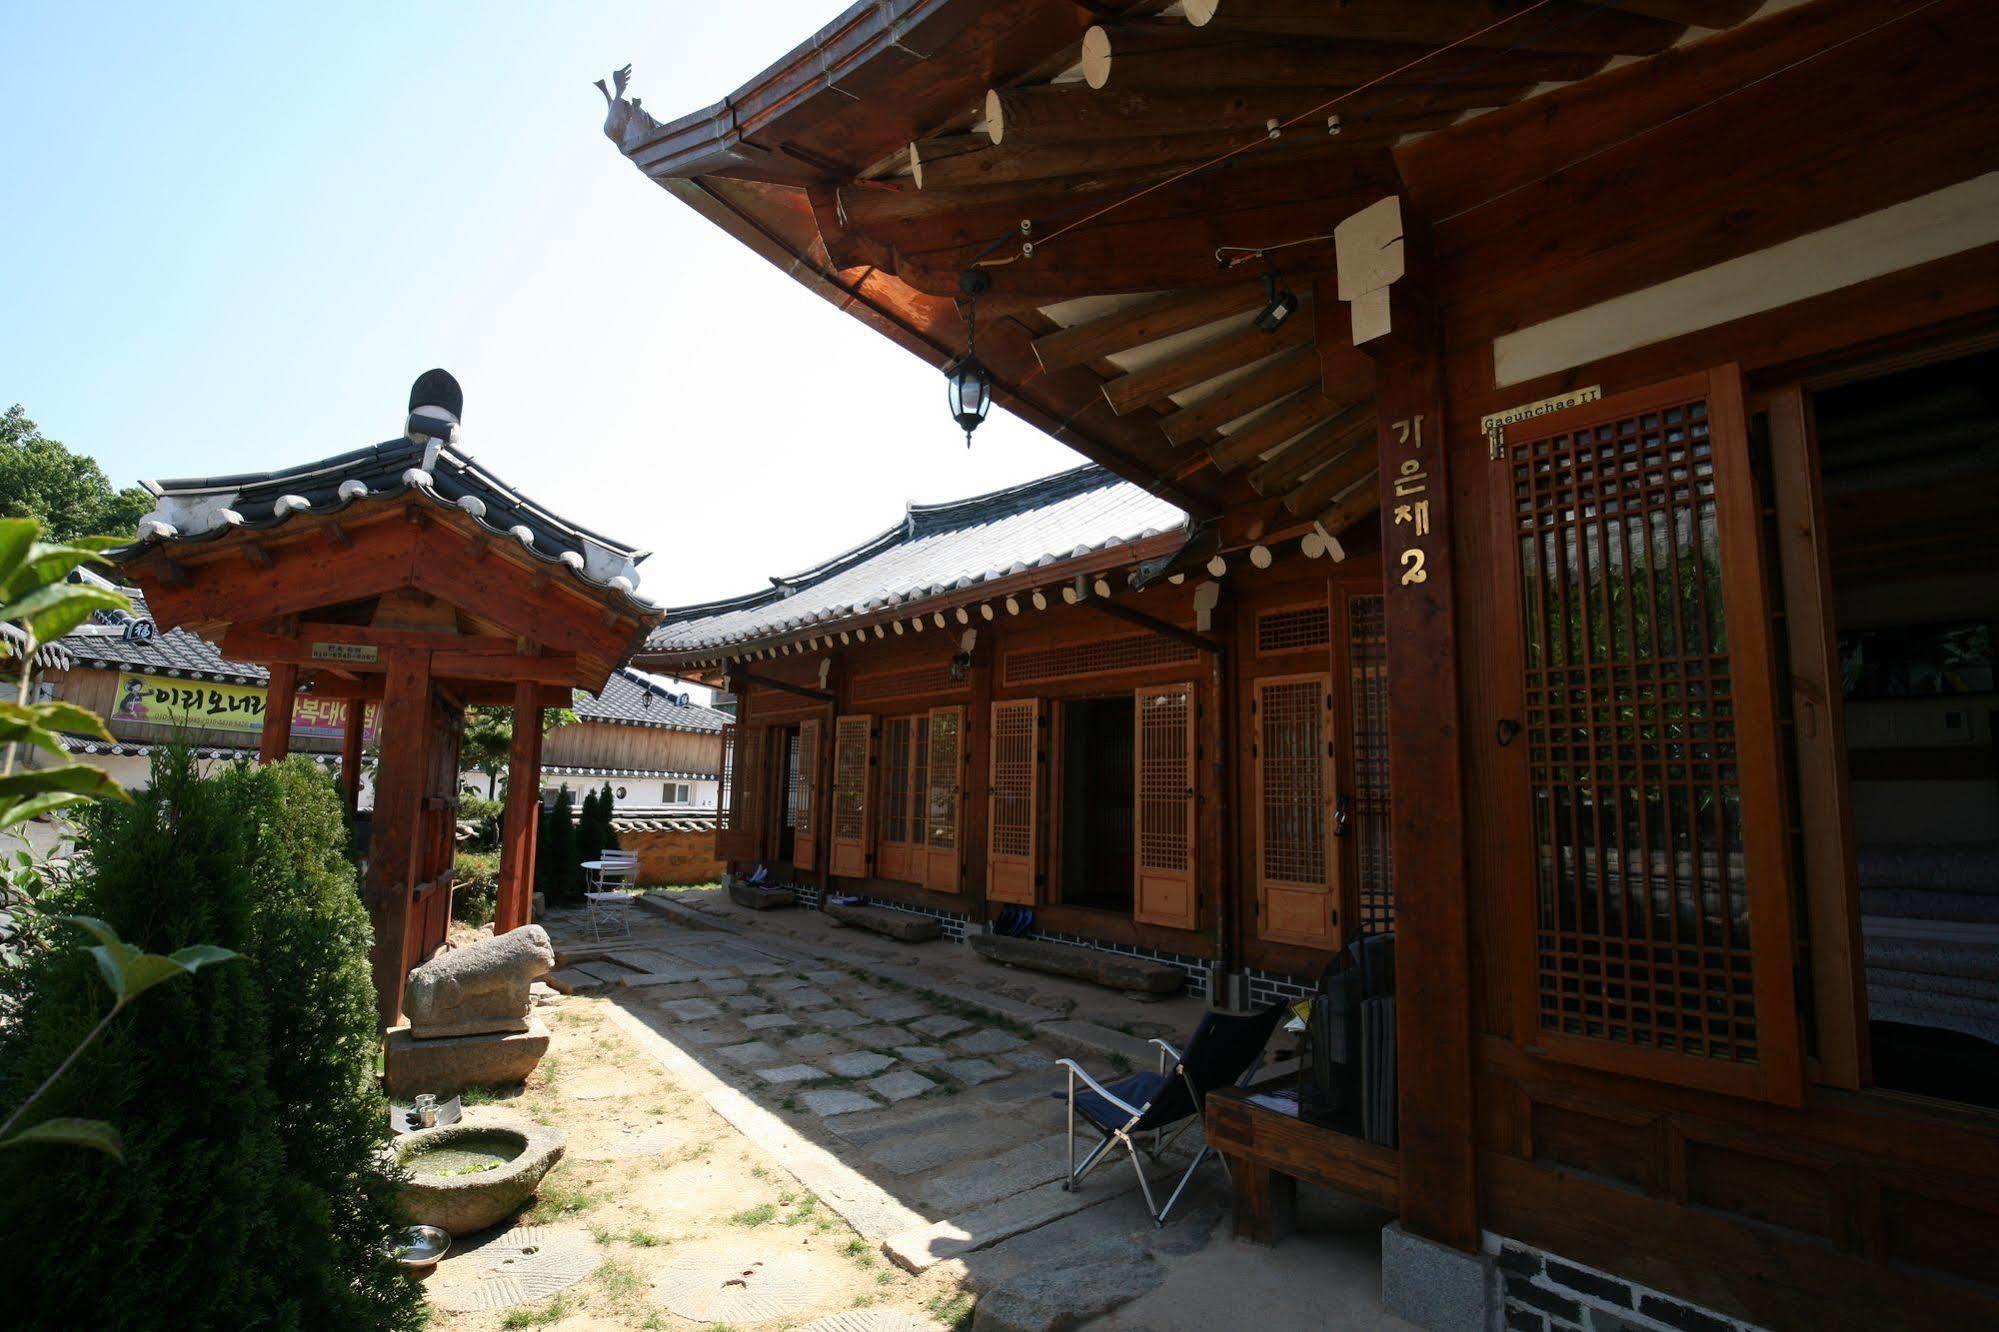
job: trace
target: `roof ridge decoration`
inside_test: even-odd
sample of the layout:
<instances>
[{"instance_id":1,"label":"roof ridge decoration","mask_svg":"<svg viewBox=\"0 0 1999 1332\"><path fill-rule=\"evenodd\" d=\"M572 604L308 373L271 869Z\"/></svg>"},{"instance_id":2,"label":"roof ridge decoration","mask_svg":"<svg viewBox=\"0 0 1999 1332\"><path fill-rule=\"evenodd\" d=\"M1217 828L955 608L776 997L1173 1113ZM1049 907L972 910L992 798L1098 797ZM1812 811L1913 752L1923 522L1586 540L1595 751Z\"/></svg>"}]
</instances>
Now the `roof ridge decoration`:
<instances>
[{"instance_id":1,"label":"roof ridge decoration","mask_svg":"<svg viewBox=\"0 0 1999 1332\"><path fill-rule=\"evenodd\" d=\"M133 558L152 546L190 544L214 540L236 530L267 531L281 526L296 514L325 515L414 494L443 509L465 513L494 536L509 538L544 564L561 566L594 591L619 594L636 609L650 615L658 606L638 594L639 566L651 552L609 538L554 513L503 481L459 445L462 394L446 371L434 370L419 378L411 393L411 411L404 436L311 462L266 472L144 481L142 485L155 499L155 509L140 521L135 541L113 554L120 558Z\"/></svg>"}]
</instances>

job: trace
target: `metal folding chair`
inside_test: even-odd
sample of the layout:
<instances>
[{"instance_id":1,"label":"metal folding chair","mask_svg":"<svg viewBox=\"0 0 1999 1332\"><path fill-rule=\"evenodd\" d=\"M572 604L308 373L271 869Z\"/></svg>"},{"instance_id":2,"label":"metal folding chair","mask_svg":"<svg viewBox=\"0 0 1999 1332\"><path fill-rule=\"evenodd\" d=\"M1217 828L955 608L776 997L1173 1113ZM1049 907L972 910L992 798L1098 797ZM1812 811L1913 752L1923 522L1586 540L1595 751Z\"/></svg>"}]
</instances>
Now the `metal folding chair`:
<instances>
[{"instance_id":1,"label":"metal folding chair","mask_svg":"<svg viewBox=\"0 0 1999 1332\"><path fill-rule=\"evenodd\" d=\"M585 894L593 938L600 942L608 935L621 935L630 938L631 930L628 916L631 900L630 894L620 891L592 891Z\"/></svg>"},{"instance_id":2,"label":"metal folding chair","mask_svg":"<svg viewBox=\"0 0 1999 1332\"><path fill-rule=\"evenodd\" d=\"M1068 1175L1063 1188L1072 1192L1113 1147L1123 1146L1130 1155L1150 1215L1161 1227L1199 1166L1216 1151L1203 1143L1162 1207L1156 1203L1146 1171L1138 1159L1138 1137L1152 1136L1145 1153L1156 1163L1187 1128L1198 1121L1209 1091L1247 1081L1261 1061L1262 1052L1287 1009L1281 1003L1249 1015L1232 1015L1211 1011L1203 1016L1183 1054L1161 1039L1150 1041L1161 1053L1157 1072L1135 1074L1107 1086L1094 1079L1071 1058L1058 1061L1068 1072ZM1075 1156L1076 1119L1079 1115L1103 1137L1078 1166Z\"/></svg>"}]
</instances>

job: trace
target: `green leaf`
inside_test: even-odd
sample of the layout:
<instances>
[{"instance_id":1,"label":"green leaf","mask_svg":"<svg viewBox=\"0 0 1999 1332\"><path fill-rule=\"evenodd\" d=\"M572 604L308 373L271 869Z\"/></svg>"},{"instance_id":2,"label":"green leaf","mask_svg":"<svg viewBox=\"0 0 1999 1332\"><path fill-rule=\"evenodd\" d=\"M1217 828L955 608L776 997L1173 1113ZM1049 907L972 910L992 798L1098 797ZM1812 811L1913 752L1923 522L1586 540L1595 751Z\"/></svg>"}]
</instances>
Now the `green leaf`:
<instances>
[{"instance_id":1,"label":"green leaf","mask_svg":"<svg viewBox=\"0 0 1999 1332\"><path fill-rule=\"evenodd\" d=\"M130 602L121 595L92 585L55 582L38 587L0 608L0 620L22 623L30 628L39 642L47 643L58 639L84 621L96 610L129 608Z\"/></svg>"},{"instance_id":2,"label":"green leaf","mask_svg":"<svg viewBox=\"0 0 1999 1332\"><path fill-rule=\"evenodd\" d=\"M10 798L26 798L49 792L68 792L95 798L129 799L129 795L116 782L100 769L84 764L65 764L51 767L21 771L0 777L0 804Z\"/></svg>"},{"instance_id":3,"label":"green leaf","mask_svg":"<svg viewBox=\"0 0 1999 1332\"><path fill-rule=\"evenodd\" d=\"M0 830L4 830L58 809L88 801L89 797L75 793L51 792L21 800L11 805L0 804Z\"/></svg>"},{"instance_id":4,"label":"green leaf","mask_svg":"<svg viewBox=\"0 0 1999 1332\"><path fill-rule=\"evenodd\" d=\"M122 944L122 940L114 927L100 918L83 915L64 915L57 918L60 922L76 925L90 933L103 944Z\"/></svg>"},{"instance_id":5,"label":"green leaf","mask_svg":"<svg viewBox=\"0 0 1999 1332\"><path fill-rule=\"evenodd\" d=\"M26 559L0 581L0 595L10 600L21 596L34 588L59 582L72 570L86 563L109 567L110 561L96 550L84 545L52 544L36 542L31 548ZM130 603L121 598L121 602L128 607Z\"/></svg>"},{"instance_id":6,"label":"green leaf","mask_svg":"<svg viewBox=\"0 0 1999 1332\"><path fill-rule=\"evenodd\" d=\"M109 741L112 737L102 718L93 711L69 703L56 702L29 706L41 719L41 724L46 727L75 734L88 735Z\"/></svg>"},{"instance_id":7,"label":"green leaf","mask_svg":"<svg viewBox=\"0 0 1999 1332\"><path fill-rule=\"evenodd\" d=\"M122 1142L116 1130L104 1121L58 1117L43 1121L0 1142L0 1147L10 1147L40 1143L63 1144L93 1149L104 1153L123 1163Z\"/></svg>"},{"instance_id":8,"label":"green leaf","mask_svg":"<svg viewBox=\"0 0 1999 1332\"><path fill-rule=\"evenodd\" d=\"M178 949L166 958L191 974L202 967L236 959L241 955L228 949L213 945L199 944Z\"/></svg>"},{"instance_id":9,"label":"green leaf","mask_svg":"<svg viewBox=\"0 0 1999 1332\"><path fill-rule=\"evenodd\" d=\"M33 518L0 519L0 582L10 577L21 564L32 547L39 530L39 525Z\"/></svg>"}]
</instances>

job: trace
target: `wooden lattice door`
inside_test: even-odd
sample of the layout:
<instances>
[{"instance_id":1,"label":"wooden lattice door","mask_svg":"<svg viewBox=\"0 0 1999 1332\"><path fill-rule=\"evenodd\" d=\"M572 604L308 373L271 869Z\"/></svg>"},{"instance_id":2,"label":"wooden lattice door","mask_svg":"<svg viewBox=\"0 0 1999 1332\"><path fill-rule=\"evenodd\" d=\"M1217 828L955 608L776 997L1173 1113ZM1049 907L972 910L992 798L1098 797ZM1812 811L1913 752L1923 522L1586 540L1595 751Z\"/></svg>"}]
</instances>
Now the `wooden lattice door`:
<instances>
[{"instance_id":1,"label":"wooden lattice door","mask_svg":"<svg viewBox=\"0 0 1999 1332\"><path fill-rule=\"evenodd\" d=\"M1521 679L1519 733L1506 750L1529 854L1519 872L1515 916L1523 929L1517 1033L1544 1053L1581 1063L1793 1103L1802 1095L1802 1061L1792 963L1794 943L1769 610L1739 374L1731 366L1545 417L1509 437L1494 479L1502 614Z\"/></svg>"},{"instance_id":2,"label":"wooden lattice door","mask_svg":"<svg viewBox=\"0 0 1999 1332\"><path fill-rule=\"evenodd\" d=\"M762 758L766 745L762 729L725 722L722 735L722 761L719 780L715 850L717 857L726 861L755 860L761 855L761 828Z\"/></svg>"},{"instance_id":3,"label":"wooden lattice door","mask_svg":"<svg viewBox=\"0 0 1999 1332\"><path fill-rule=\"evenodd\" d=\"M1255 842L1259 935L1266 940L1323 949L1338 948L1341 937L1339 858L1334 826L1337 777L1331 676L1324 672L1257 679L1252 700Z\"/></svg>"},{"instance_id":4,"label":"wooden lattice door","mask_svg":"<svg viewBox=\"0 0 1999 1332\"><path fill-rule=\"evenodd\" d=\"M987 898L1000 903L1033 904L1037 899L1041 742L1041 704L1037 698L992 703L989 745L989 844Z\"/></svg>"},{"instance_id":5,"label":"wooden lattice door","mask_svg":"<svg viewBox=\"0 0 1999 1332\"><path fill-rule=\"evenodd\" d=\"M963 778L963 708L953 706L931 710L928 719L928 758L926 788L920 809L923 864L921 882L926 889L955 893L960 885L959 817Z\"/></svg>"},{"instance_id":6,"label":"wooden lattice door","mask_svg":"<svg viewBox=\"0 0 1999 1332\"><path fill-rule=\"evenodd\" d=\"M822 722L817 718L808 718L799 725L795 774L793 862L797 868L809 872L816 870L818 858L817 812L816 803L819 787L820 740Z\"/></svg>"},{"instance_id":7,"label":"wooden lattice door","mask_svg":"<svg viewBox=\"0 0 1999 1332\"><path fill-rule=\"evenodd\" d=\"M847 715L836 718L834 727L829 868L832 874L850 877L864 877L869 873L868 852L869 780L872 755L873 717L869 715Z\"/></svg>"},{"instance_id":8,"label":"wooden lattice door","mask_svg":"<svg viewBox=\"0 0 1999 1332\"><path fill-rule=\"evenodd\" d=\"M1197 922L1197 896L1195 890L1195 710L1193 684L1183 684L1135 690L1135 853L1134 918L1139 922L1192 929Z\"/></svg>"}]
</instances>

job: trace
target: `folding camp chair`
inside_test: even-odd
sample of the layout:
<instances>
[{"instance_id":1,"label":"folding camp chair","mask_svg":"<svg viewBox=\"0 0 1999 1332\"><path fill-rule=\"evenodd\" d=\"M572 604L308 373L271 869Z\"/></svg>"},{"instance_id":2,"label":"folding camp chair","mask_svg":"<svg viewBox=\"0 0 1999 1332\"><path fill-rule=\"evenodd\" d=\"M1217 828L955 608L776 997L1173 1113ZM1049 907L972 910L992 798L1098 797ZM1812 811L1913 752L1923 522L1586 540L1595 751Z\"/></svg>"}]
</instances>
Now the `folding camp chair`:
<instances>
[{"instance_id":1,"label":"folding camp chair","mask_svg":"<svg viewBox=\"0 0 1999 1332\"><path fill-rule=\"evenodd\" d=\"M631 900L630 894L614 890L585 892L585 896L593 937L599 943L608 935L617 934L629 937L631 932L628 916Z\"/></svg>"},{"instance_id":2,"label":"folding camp chair","mask_svg":"<svg viewBox=\"0 0 1999 1332\"><path fill-rule=\"evenodd\" d=\"M1161 1227L1196 1170L1215 1150L1203 1143L1163 1206L1157 1206L1134 1139L1141 1134L1153 1135L1147 1154L1156 1162L1188 1126L1198 1121L1208 1092L1248 1080L1261 1060L1262 1052L1286 1010L1282 1003L1252 1014L1234 1015L1211 1011L1204 1015L1182 1054L1162 1039L1149 1042L1161 1051L1158 1072L1135 1074L1105 1087L1069 1058L1057 1062L1068 1070L1069 1150L1066 1189L1073 1191L1114 1146L1122 1145L1130 1154L1150 1215ZM1075 1158L1075 1132L1078 1113L1103 1136L1078 1167ZM1079 1092L1078 1079L1088 1086Z\"/></svg>"}]
</instances>

